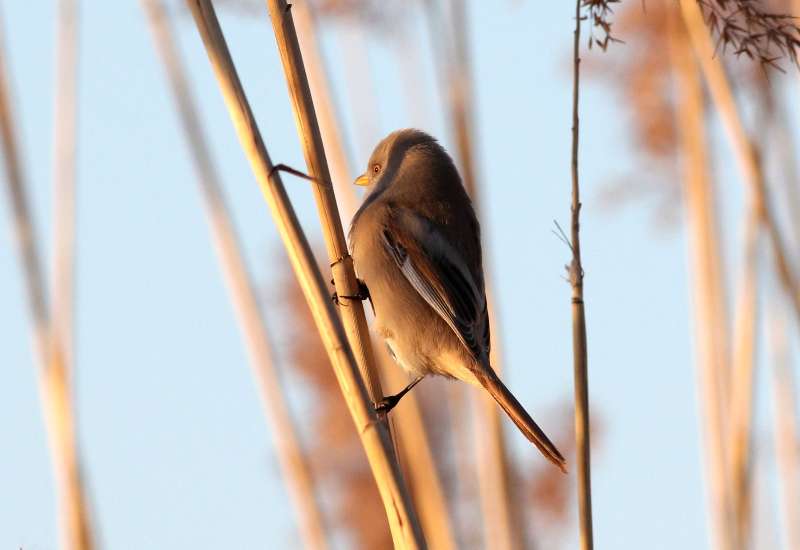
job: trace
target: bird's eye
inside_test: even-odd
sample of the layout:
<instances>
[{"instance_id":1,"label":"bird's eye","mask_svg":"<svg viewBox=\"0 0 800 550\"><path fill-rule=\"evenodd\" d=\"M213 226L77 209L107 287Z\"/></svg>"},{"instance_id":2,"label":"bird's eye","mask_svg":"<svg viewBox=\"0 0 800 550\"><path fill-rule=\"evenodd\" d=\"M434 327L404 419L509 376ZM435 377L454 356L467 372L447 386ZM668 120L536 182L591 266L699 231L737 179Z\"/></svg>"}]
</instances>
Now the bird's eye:
<instances>
[{"instance_id":1,"label":"bird's eye","mask_svg":"<svg viewBox=\"0 0 800 550\"><path fill-rule=\"evenodd\" d=\"M381 168L382 167L378 164L375 164L373 167L373 173L377 174L378 173L380 172Z\"/></svg>"}]
</instances>

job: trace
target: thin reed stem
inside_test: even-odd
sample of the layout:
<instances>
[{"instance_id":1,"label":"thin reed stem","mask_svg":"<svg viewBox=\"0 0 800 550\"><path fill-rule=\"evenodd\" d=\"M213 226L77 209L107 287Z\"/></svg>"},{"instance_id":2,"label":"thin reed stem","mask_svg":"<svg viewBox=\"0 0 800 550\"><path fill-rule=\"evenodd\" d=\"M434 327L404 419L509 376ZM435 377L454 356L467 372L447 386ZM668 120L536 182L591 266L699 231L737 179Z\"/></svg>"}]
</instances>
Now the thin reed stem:
<instances>
[{"instance_id":1,"label":"thin reed stem","mask_svg":"<svg viewBox=\"0 0 800 550\"><path fill-rule=\"evenodd\" d=\"M265 320L259 307L256 291L247 268L237 233L230 213L196 105L180 56L168 15L161 0L140 0L171 88L173 98L196 171L198 187L203 200L212 235L212 239L242 332L264 413L273 435L273 443L294 509L304 547L323 550L328 547L322 513L317 503L311 470L301 446L298 431L283 393L279 374L274 365L274 356Z\"/></svg>"},{"instance_id":2,"label":"thin reed stem","mask_svg":"<svg viewBox=\"0 0 800 550\"><path fill-rule=\"evenodd\" d=\"M569 278L572 289L572 305L575 425L579 514L580 546L581 550L593 550L593 533L591 491L590 421L588 382L588 360L583 287L584 272L582 267L580 241L580 213L581 209L578 166L579 154L579 100L581 5L583 0L576 0L573 52L572 148L571 162L572 190L570 243L572 251L572 259L569 269Z\"/></svg>"},{"instance_id":3,"label":"thin reed stem","mask_svg":"<svg viewBox=\"0 0 800 550\"><path fill-rule=\"evenodd\" d=\"M4 54L5 49L0 48L0 130L6 173L6 186L17 247L19 253L32 328L34 350L38 371L39 388L55 480L61 546L68 550L90 550L93 546L88 508L82 484L75 431L74 409L68 376L65 367L62 347L55 337L49 314L40 254L37 248L37 238L27 194L27 185L19 152L15 122L13 118L10 77Z\"/></svg>"},{"instance_id":4,"label":"thin reed stem","mask_svg":"<svg viewBox=\"0 0 800 550\"><path fill-rule=\"evenodd\" d=\"M408 491L405 486L385 423L379 421L359 370L359 365L349 344L342 322L334 309L324 281L283 186L279 172L274 170L232 60L213 7L209 0L187 0L208 54L224 99L242 146L274 218L296 276L308 303L363 445L385 507L395 546L414 549L425 546ZM339 219L337 215L328 217L327 223ZM284 11L278 14L289 15L284 5Z\"/></svg>"}]
</instances>

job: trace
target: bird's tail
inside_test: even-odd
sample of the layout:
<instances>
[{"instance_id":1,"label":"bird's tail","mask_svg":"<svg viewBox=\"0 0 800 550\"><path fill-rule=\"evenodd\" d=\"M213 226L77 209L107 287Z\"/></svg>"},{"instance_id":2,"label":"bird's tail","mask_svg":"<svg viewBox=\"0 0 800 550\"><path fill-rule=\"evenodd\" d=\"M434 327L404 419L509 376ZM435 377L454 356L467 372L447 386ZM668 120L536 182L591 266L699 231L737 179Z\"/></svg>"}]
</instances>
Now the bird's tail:
<instances>
[{"instance_id":1,"label":"bird's tail","mask_svg":"<svg viewBox=\"0 0 800 550\"><path fill-rule=\"evenodd\" d=\"M545 457L566 473L566 462L564 458L555 446L498 377L491 368L475 373L482 386L488 391L519 429L539 450Z\"/></svg>"}]
</instances>

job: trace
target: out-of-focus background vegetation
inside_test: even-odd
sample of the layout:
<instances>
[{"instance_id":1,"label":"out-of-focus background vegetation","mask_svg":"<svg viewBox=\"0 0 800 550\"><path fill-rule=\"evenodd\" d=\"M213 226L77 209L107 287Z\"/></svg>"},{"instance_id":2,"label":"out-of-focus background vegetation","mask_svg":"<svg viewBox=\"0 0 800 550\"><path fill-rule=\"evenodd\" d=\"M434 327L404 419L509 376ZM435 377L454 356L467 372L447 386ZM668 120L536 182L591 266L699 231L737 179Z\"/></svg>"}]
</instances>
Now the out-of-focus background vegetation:
<instances>
[{"instance_id":1,"label":"out-of-focus background vegetation","mask_svg":"<svg viewBox=\"0 0 800 550\"><path fill-rule=\"evenodd\" d=\"M754 548L800 548L800 493L796 388L800 320L776 266L773 234L757 213L724 113L695 57L678 2L614 3L613 36L621 42L583 50L581 101L582 234L592 407L594 524L597 548L721 548L720 525L727 526ZM194 168L143 9L132 1L80 3L78 10L76 208L73 386L84 485L97 545L109 548L300 548L301 536L270 426L264 418L237 320L212 245ZM344 154L338 167L349 181L362 171L374 144L389 131L413 125L438 137L461 165L471 162L497 316L492 341L501 350L503 379L574 465L570 299L564 269L571 252L552 230L569 224L572 2L296 1L295 18L313 16L298 30L309 70L323 77ZM168 14L267 325L286 401L312 473L316 500L332 548L390 548L383 508L347 410L272 223L228 117L191 15L181 2L167 2ZM577 543L574 471L563 477L503 418L506 479L498 488L487 470L484 408L472 389L428 379L414 390L446 506L454 548L498 548L493 490L510 506L507 526L519 548L575 548ZM0 234L0 548L46 549L58 546L57 505L19 263L12 231ZM2 2L2 49L40 251L49 275L54 243L53 136L58 81L55 65L57 14L55 2ZM723 62L769 195L773 229L781 236L791 277L800 278L800 193L797 160L799 73L790 59L777 60L784 73L720 47L715 60ZM273 161L306 169L265 4L254 0L218 0L214 5ZM310 183L287 177L285 182L311 242L322 248ZM404 401L391 416L410 479L422 451L401 432L413 406ZM462 99L473 159L465 160L456 117ZM725 457L746 457L723 476L713 459L717 444ZM791 2L754 2L775 13L800 13ZM423 480L412 490L419 507L433 488ZM399 391L406 379L386 376L385 393ZM751 417L742 440L735 429ZM0 215L10 228L10 207ZM736 442L750 442L738 456Z\"/></svg>"}]
</instances>

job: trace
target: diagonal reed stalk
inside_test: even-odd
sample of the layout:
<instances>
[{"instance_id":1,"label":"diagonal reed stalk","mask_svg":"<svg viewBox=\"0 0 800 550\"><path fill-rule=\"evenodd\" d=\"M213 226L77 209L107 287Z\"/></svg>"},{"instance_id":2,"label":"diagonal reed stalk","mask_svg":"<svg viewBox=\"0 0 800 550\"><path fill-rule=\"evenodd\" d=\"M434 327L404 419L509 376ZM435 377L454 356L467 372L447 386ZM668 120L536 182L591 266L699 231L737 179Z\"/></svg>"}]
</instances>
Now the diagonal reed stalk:
<instances>
[{"instance_id":1,"label":"diagonal reed stalk","mask_svg":"<svg viewBox=\"0 0 800 550\"><path fill-rule=\"evenodd\" d=\"M684 197L686 202L692 275L699 400L703 407L705 472L708 486L707 490L709 527L713 540L712 547L731 550L733 542L725 444L725 430L723 425L722 384L723 371L728 364L723 354L726 348L719 340L715 330L727 322L723 312L719 289L722 285L720 248L713 190L707 159L709 154L705 131L705 114L702 85L699 69L684 38L684 24L676 14L670 14L670 56L676 74L677 100L679 117L677 123L683 162Z\"/></svg>"},{"instance_id":2,"label":"diagonal reed stalk","mask_svg":"<svg viewBox=\"0 0 800 550\"><path fill-rule=\"evenodd\" d=\"M54 185L53 277L52 282L52 328L54 335L62 345L64 364L67 373L72 373L74 361L74 339L75 241L76 217L75 210L77 117L78 21L78 6L76 0L59 0L57 23L56 72L53 179Z\"/></svg>"},{"instance_id":3,"label":"diagonal reed stalk","mask_svg":"<svg viewBox=\"0 0 800 550\"><path fill-rule=\"evenodd\" d=\"M0 130L6 173L6 189L11 210L12 223L21 264L31 320L34 350L38 371L39 387L55 480L61 546L68 550L90 550L93 546L88 507L82 484L75 431L74 409L68 374L65 367L63 348L54 333L49 315L43 274L32 215L27 196L27 186L18 147L17 133L12 111L9 73L3 49L0 49Z\"/></svg>"},{"instance_id":4,"label":"diagonal reed stalk","mask_svg":"<svg viewBox=\"0 0 800 550\"><path fill-rule=\"evenodd\" d=\"M394 411L394 422L400 442L399 449L426 539L432 548L447 550L456 548L453 530L442 485L431 450L417 397L412 391L403 398L403 406ZM342 220L350 220L357 209L358 202L351 175L325 64L317 40L317 25L310 7L305 3L292 5L292 13L300 42L305 66L325 148L329 161L337 196L342 204ZM381 370L391 386L401 388L408 383L401 371L380 345L377 346L377 357Z\"/></svg>"},{"instance_id":5,"label":"diagonal reed stalk","mask_svg":"<svg viewBox=\"0 0 800 550\"><path fill-rule=\"evenodd\" d=\"M725 131L733 149L744 180L761 214L765 231L770 240L775 268L784 291L791 304L800 328L800 285L792 269L792 265L770 201L763 173L753 141L746 130L720 56L715 55L713 40L704 22L700 7L695 0L680 0L681 9L695 54L700 64L713 102L721 118Z\"/></svg>"},{"instance_id":6,"label":"diagonal reed stalk","mask_svg":"<svg viewBox=\"0 0 800 550\"><path fill-rule=\"evenodd\" d=\"M363 445L385 507L396 548L425 548L424 539L399 467L385 423L378 419L359 371L359 365L349 344L345 330L330 300L325 283L284 189L279 173L274 170L237 74L213 7L209 0L187 0L203 42L240 142L274 218L296 276L308 303ZM327 185L328 179L317 179L317 186ZM277 13L278 17L289 15L284 5L284 11ZM341 261L336 265L349 264L352 276L352 262ZM343 275L340 268L335 270L341 282ZM328 223L339 219L337 215L328 217ZM337 285L340 292L347 289Z\"/></svg>"},{"instance_id":7,"label":"diagonal reed stalk","mask_svg":"<svg viewBox=\"0 0 800 550\"><path fill-rule=\"evenodd\" d=\"M318 183L313 186L327 251L331 265L335 288L340 296L358 295L358 284L342 227L323 144L290 8L285 0L266 0L291 99L299 136L310 175ZM351 301L339 310L348 338L370 397L374 403L379 402L383 397L362 303Z\"/></svg>"},{"instance_id":8,"label":"diagonal reed stalk","mask_svg":"<svg viewBox=\"0 0 800 550\"><path fill-rule=\"evenodd\" d=\"M268 330L259 306L255 289L247 269L237 234L228 208L202 124L169 21L169 17L161 0L141 0L157 50L164 68L196 171L199 190L203 200L212 235L212 239L244 338L251 366L265 416L273 434L273 443L294 509L304 547L312 549L324 549L328 547L322 513L318 506L310 467L302 450L297 429L282 391L280 378L274 364L274 354L269 342Z\"/></svg>"},{"instance_id":9,"label":"diagonal reed stalk","mask_svg":"<svg viewBox=\"0 0 800 550\"><path fill-rule=\"evenodd\" d=\"M572 188L570 246L572 253L572 260L568 269L572 292L572 304L575 428L580 540L580 550L593 550L593 533L591 491L590 422L588 386L588 360L583 287L584 272L582 267L580 241L580 212L581 208L578 165L579 155L579 100L581 7L584 0L576 0L573 52L572 148L571 165Z\"/></svg>"}]
</instances>

